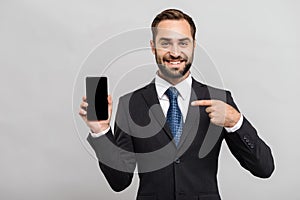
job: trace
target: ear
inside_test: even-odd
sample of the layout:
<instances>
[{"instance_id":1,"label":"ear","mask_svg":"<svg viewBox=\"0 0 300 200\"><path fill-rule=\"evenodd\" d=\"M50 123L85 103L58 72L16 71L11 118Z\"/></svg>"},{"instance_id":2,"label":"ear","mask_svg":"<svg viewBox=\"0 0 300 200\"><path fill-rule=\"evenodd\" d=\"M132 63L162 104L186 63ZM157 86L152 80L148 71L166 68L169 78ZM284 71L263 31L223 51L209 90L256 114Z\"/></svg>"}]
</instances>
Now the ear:
<instances>
[{"instance_id":1,"label":"ear","mask_svg":"<svg viewBox=\"0 0 300 200\"><path fill-rule=\"evenodd\" d=\"M155 54L155 44L153 40L150 40L150 44L152 53Z\"/></svg>"}]
</instances>

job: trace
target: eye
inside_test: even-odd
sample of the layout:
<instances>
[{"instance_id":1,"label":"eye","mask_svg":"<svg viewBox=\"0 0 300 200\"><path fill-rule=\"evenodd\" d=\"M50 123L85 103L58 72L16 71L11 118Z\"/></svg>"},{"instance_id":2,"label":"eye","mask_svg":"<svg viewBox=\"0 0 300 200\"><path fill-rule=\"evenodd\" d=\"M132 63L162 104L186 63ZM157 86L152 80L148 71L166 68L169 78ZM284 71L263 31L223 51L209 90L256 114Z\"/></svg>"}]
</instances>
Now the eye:
<instances>
[{"instance_id":1,"label":"eye","mask_svg":"<svg viewBox=\"0 0 300 200\"><path fill-rule=\"evenodd\" d=\"M183 47L184 47L188 46L188 42L179 42L179 45Z\"/></svg>"},{"instance_id":2,"label":"eye","mask_svg":"<svg viewBox=\"0 0 300 200\"><path fill-rule=\"evenodd\" d=\"M163 47L167 47L171 44L168 42L162 42L161 45Z\"/></svg>"}]
</instances>

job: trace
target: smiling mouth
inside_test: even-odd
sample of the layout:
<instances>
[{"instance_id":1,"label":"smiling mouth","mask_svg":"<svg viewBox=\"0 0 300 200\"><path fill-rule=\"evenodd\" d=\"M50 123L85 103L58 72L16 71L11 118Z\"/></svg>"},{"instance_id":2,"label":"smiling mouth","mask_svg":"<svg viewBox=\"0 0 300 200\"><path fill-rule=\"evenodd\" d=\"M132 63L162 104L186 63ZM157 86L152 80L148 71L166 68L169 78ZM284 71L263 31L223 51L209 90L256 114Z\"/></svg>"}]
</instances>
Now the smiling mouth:
<instances>
[{"instance_id":1,"label":"smiling mouth","mask_svg":"<svg viewBox=\"0 0 300 200\"><path fill-rule=\"evenodd\" d=\"M164 61L170 64L175 66L181 64L183 62L185 62L185 60L166 60Z\"/></svg>"}]
</instances>

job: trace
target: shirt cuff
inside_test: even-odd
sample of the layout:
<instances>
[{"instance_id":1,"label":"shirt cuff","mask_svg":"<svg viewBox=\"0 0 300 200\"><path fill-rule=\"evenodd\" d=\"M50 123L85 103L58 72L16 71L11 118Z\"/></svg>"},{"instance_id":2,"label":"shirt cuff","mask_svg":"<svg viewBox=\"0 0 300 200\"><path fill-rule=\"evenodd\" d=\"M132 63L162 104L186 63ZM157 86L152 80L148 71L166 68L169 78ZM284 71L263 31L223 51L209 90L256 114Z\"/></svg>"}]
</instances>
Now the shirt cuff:
<instances>
[{"instance_id":1,"label":"shirt cuff","mask_svg":"<svg viewBox=\"0 0 300 200\"><path fill-rule=\"evenodd\" d=\"M238 122L232 127L228 128L224 127L227 132L229 133L237 131L242 126L243 120L243 116L241 113L241 116Z\"/></svg>"},{"instance_id":2,"label":"shirt cuff","mask_svg":"<svg viewBox=\"0 0 300 200\"><path fill-rule=\"evenodd\" d=\"M108 128L102 131L97 133L93 133L91 130L90 133L93 138L97 138L107 133L110 129L110 127L108 127Z\"/></svg>"}]
</instances>

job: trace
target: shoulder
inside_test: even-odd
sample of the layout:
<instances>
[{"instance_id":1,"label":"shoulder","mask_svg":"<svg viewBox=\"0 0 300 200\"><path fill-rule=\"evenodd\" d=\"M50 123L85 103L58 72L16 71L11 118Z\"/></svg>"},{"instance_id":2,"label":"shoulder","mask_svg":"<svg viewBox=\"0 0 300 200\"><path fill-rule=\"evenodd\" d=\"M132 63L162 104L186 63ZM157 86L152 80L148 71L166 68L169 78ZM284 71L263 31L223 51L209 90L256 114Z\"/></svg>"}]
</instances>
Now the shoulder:
<instances>
[{"instance_id":1,"label":"shoulder","mask_svg":"<svg viewBox=\"0 0 300 200\"><path fill-rule=\"evenodd\" d=\"M225 101L227 101L228 97L231 96L231 92L229 90L222 88L216 87L202 83L193 78L192 87L195 91L196 93L200 91L207 94L203 95L211 99L217 99Z\"/></svg>"}]
</instances>

